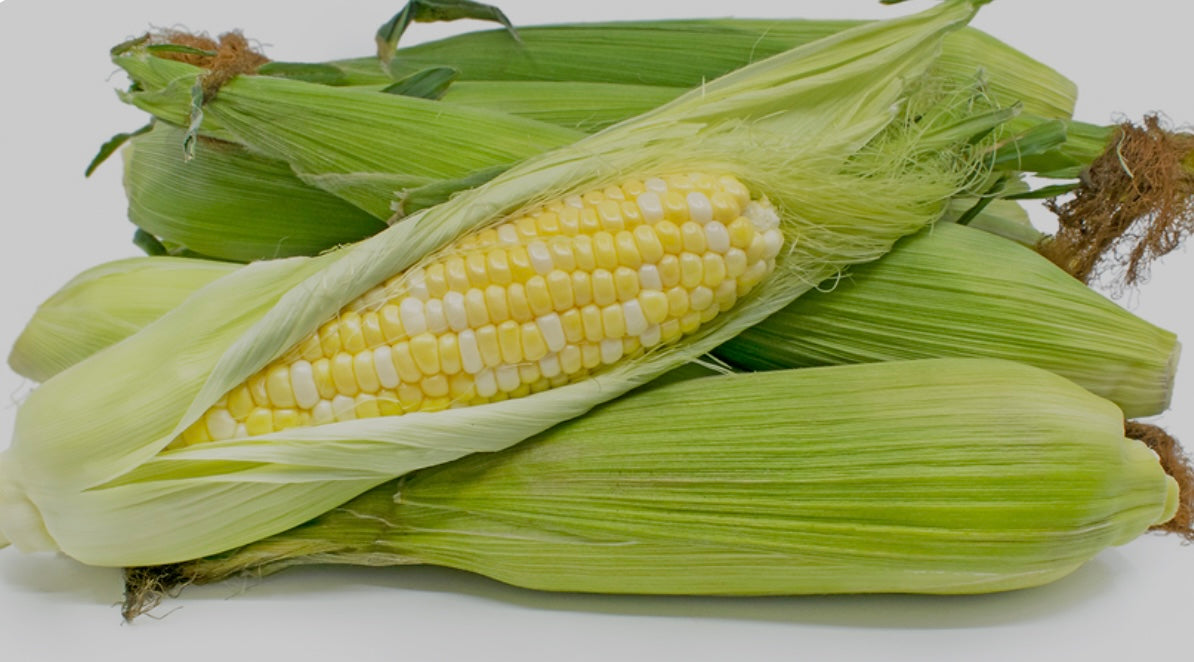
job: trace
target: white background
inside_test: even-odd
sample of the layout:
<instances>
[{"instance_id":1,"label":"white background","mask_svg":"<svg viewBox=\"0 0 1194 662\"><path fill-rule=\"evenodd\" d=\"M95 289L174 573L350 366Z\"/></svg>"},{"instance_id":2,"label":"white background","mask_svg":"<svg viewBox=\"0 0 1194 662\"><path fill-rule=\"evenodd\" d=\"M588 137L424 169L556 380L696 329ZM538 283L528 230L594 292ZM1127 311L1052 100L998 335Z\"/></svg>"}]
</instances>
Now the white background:
<instances>
[{"instance_id":1,"label":"white background","mask_svg":"<svg viewBox=\"0 0 1194 662\"><path fill-rule=\"evenodd\" d=\"M952 598L897 596L751 599L694 599L540 594L506 587L478 577L441 569L304 569L257 581L191 589L156 612L167 617L121 626L117 606L121 585L117 570L87 568L64 558L0 550L0 656L12 661L152 657L176 660L246 659L559 660L869 659L904 660L1145 659L1184 651L1194 619L1194 549L1168 537L1148 536L1119 549L1108 550L1075 574L1049 587L1001 595ZM107 48L154 25L218 32L237 27L265 44L274 59L312 61L370 53L373 30L400 7L400 0L309 4L241 0L80 2L9 0L0 5L0 278L0 346L6 352L37 305L75 273L100 262L136 254L125 212L117 158L87 181L81 173L99 144L113 134L142 126L143 114L119 103L112 91L126 83L107 59ZM1145 0L1100 3L1000 0L984 8L974 24L1049 63L1080 84L1079 118L1102 123L1163 109L1178 124L1194 122L1194 87L1188 83L1189 26L1194 15L1186 3ZM501 0L514 23L708 16L884 17L927 7L926 1L889 9L872 0L769 2L759 0L577 3ZM1188 301L1194 278L1194 256L1183 250L1154 268L1150 283L1121 302L1140 315L1191 340L1194 323ZM1194 444L1194 416L1189 409L1194 382L1194 361L1188 352L1179 372L1173 410L1159 419L1172 433ZM7 445L17 403L32 386L6 368L0 368L0 449ZM477 24L413 27L405 44L474 28Z\"/></svg>"}]
</instances>

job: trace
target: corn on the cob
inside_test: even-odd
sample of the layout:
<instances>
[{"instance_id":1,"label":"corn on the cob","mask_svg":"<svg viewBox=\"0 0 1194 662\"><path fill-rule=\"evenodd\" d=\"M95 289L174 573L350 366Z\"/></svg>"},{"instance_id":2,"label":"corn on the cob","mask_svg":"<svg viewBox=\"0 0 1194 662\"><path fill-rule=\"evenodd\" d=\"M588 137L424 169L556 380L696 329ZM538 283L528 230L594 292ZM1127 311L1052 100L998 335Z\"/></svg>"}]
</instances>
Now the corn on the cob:
<instances>
[{"instance_id":1,"label":"corn on the cob","mask_svg":"<svg viewBox=\"0 0 1194 662\"><path fill-rule=\"evenodd\" d=\"M214 553L289 528L393 477L473 452L498 450L592 408L710 350L781 307L844 265L874 260L896 241L940 217L947 199L980 179L992 134L1014 111L992 108L973 90L922 84L944 34L968 21L976 5L954 0L914 16L866 26L744 68L637 119L522 163L490 181L350 247L313 258L258 262L204 287L158 321L42 384L19 409L13 444L0 461L0 529L23 548L59 549L95 566L165 563ZM685 171L730 174L776 207L785 241L773 273L731 308L673 344L608 366L587 378L532 395L444 412L422 412L295 428L161 452L220 399L320 327L347 303L469 233L549 201L631 180Z\"/></svg>"},{"instance_id":2,"label":"corn on the cob","mask_svg":"<svg viewBox=\"0 0 1194 662\"><path fill-rule=\"evenodd\" d=\"M129 577L211 581L239 572L263 573L303 563L436 564L477 572L516 585L545 590L661 594L785 594L874 592L977 593L1036 586L1068 574L1106 546L1123 544L1175 515L1179 489L1145 445L1124 437L1124 421L1117 407L1054 375L1008 361L947 359L759 373L688 380L638 391L499 454L472 456L391 482L290 531L221 555L163 569L143 568Z\"/></svg>"},{"instance_id":3,"label":"corn on the cob","mask_svg":"<svg viewBox=\"0 0 1194 662\"><path fill-rule=\"evenodd\" d=\"M335 318L231 392L182 433L171 447L270 433L292 427L478 404L523 396L583 378L595 370L678 340L732 307L773 271L784 241L777 213L766 200L752 200L748 188L731 176L691 173L631 181L544 204L521 216L459 240L416 269L394 277L345 306Z\"/></svg>"}]
</instances>

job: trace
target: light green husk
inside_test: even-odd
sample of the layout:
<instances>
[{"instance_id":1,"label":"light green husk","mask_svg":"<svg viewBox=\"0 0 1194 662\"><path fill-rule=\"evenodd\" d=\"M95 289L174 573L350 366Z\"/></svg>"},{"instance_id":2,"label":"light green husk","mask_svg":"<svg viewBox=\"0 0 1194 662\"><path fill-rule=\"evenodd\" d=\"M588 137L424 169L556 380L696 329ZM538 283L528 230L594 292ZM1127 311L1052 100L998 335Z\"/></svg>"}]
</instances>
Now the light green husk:
<instances>
[{"instance_id":1,"label":"light green husk","mask_svg":"<svg viewBox=\"0 0 1194 662\"><path fill-rule=\"evenodd\" d=\"M845 593L982 593L1036 586L1068 574L1105 547L1123 544L1174 516L1178 488L1144 444L1124 438L1124 421L1117 407L1056 376L1024 365L992 360L944 359L700 378L638 391L500 453L475 455L385 484L301 526L230 552L165 568L142 568L128 574L131 599L142 600L147 577L185 583L214 581L240 573L267 574L294 565L329 563L371 565L436 564L480 573L511 584L543 590L610 593L753 595Z\"/></svg>"},{"instance_id":2,"label":"light green husk","mask_svg":"<svg viewBox=\"0 0 1194 662\"><path fill-rule=\"evenodd\" d=\"M254 162L242 167L225 161L194 167L208 159L201 143L192 163L183 162L183 130L159 126L151 135L132 138L125 166L131 220L167 244L216 258L236 260L315 253L338 244L367 223L350 215L349 228L341 229L324 214L323 203L304 207L282 194L300 186L290 166L311 186L341 197L382 221L408 214L486 180L527 152L507 151L505 160L490 157L492 135L547 136L539 150L580 139L584 134L659 106L684 91L750 62L859 24L839 21L742 21L728 20L531 27L521 46L504 33L472 33L399 51L395 76L438 67L458 67L467 79L450 85L443 100L369 98L366 112L362 93L375 92L391 82L376 59L316 65L323 81L326 67L350 69L332 80L355 84L333 88L320 83L245 76L204 106L203 132L252 147ZM945 80L970 81L980 68L990 97L1002 105L1021 104L1024 112L1009 124L1009 135L1020 137L1029 128L1054 127L1045 143L1018 139L1002 146L1001 168L1058 171L1074 166L1074 158L1090 160L1103 151L1102 141L1076 150L1065 135L1076 92L1073 84L1049 68L979 31L968 30L948 36L935 71ZM178 126L188 125L192 88L198 69L133 48L115 58L140 85L124 98ZM449 167L431 173L422 162L428 153L443 157ZM447 105L474 108L473 114L461 115L451 108L431 119L426 110ZM453 143L430 140L420 129L462 138ZM194 188L208 193L201 201L176 192ZM477 113L488 113L488 123L479 131ZM306 238L323 244L300 252ZM274 63L289 77L295 67ZM237 206L246 197L262 204ZM304 196L325 202L313 190Z\"/></svg>"},{"instance_id":3,"label":"light green husk","mask_svg":"<svg viewBox=\"0 0 1194 662\"><path fill-rule=\"evenodd\" d=\"M216 281L143 330L48 380L19 409L13 443L0 460L0 530L23 549L55 548L90 565L166 564L222 551L288 529L398 475L475 452L498 450L571 418L700 355L782 307L810 287L845 265L876 259L897 240L940 217L946 201L981 173L971 142L1009 115L985 109L968 93L947 96L935 105L917 94L934 94L938 87L915 84L932 63L942 35L968 21L975 10L971 3L954 1L909 17L847 31L736 72L653 112L568 147L529 160L490 181L352 246L316 257L254 263ZM161 452L172 440L229 390L303 338L350 301L391 275L402 272L461 234L498 221L503 215L542 201L648 173L691 170L731 173L777 206L788 242L772 276L736 306L681 343L614 366L583 381L523 398L479 406L323 425Z\"/></svg>"},{"instance_id":4,"label":"light green husk","mask_svg":"<svg viewBox=\"0 0 1194 662\"><path fill-rule=\"evenodd\" d=\"M1143 321L1073 278L1034 251L979 230L943 223L901 241L884 259L856 267L840 279L832 280L717 349L716 354L733 364L755 370L943 357L990 357L1017 361L1052 371L1119 405L1129 418L1159 414L1169 406L1180 346L1175 335Z\"/></svg>"}]
</instances>

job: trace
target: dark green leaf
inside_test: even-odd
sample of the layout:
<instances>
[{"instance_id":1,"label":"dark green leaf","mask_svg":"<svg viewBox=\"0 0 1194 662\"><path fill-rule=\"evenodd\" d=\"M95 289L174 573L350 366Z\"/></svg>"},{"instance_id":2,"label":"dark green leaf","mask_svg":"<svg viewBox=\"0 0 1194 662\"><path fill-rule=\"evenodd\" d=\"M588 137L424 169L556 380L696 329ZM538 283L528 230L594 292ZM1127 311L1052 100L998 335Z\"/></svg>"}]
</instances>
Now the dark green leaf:
<instances>
[{"instance_id":1,"label":"dark green leaf","mask_svg":"<svg viewBox=\"0 0 1194 662\"><path fill-rule=\"evenodd\" d=\"M152 129L152 124L148 124L133 132L116 134L101 146L95 157L90 162L85 172L85 177L89 177L93 172L125 143L130 139L134 137L145 133Z\"/></svg>"},{"instance_id":2,"label":"dark green leaf","mask_svg":"<svg viewBox=\"0 0 1194 662\"><path fill-rule=\"evenodd\" d=\"M113 57L125 54L129 51L148 42L150 38L149 33L142 36L127 40L118 44L110 49L110 53Z\"/></svg>"},{"instance_id":3,"label":"dark green leaf","mask_svg":"<svg viewBox=\"0 0 1194 662\"><path fill-rule=\"evenodd\" d=\"M213 57L218 54L214 51L206 50L179 44L171 44L154 44L146 46L145 50L151 53L157 53L161 52L176 53Z\"/></svg>"},{"instance_id":4,"label":"dark green leaf","mask_svg":"<svg viewBox=\"0 0 1194 662\"><path fill-rule=\"evenodd\" d=\"M345 72L334 65L314 63L275 62L270 62L259 67L256 74L291 79L320 84L331 85L340 84L345 78Z\"/></svg>"},{"instance_id":5,"label":"dark green leaf","mask_svg":"<svg viewBox=\"0 0 1194 662\"><path fill-rule=\"evenodd\" d=\"M1071 183L1052 185L1022 193L1006 196L1006 199L1015 200L1046 199L1063 195L1072 191L1078 186L1078 182Z\"/></svg>"},{"instance_id":6,"label":"dark green leaf","mask_svg":"<svg viewBox=\"0 0 1194 662\"><path fill-rule=\"evenodd\" d=\"M460 19L473 19L500 22L517 42L518 36L511 23L504 13L497 7L467 0L409 0L408 4L397 14L379 28L376 37L379 58L386 63L390 62L397 48L398 41L412 22L431 22L452 21Z\"/></svg>"},{"instance_id":7,"label":"dark green leaf","mask_svg":"<svg viewBox=\"0 0 1194 662\"><path fill-rule=\"evenodd\" d=\"M415 188L405 190L399 194L396 207L396 215L400 218L420 210L445 202L458 192L476 187L489 181L506 170L509 166L497 166L479 170L459 178L439 181Z\"/></svg>"},{"instance_id":8,"label":"dark green leaf","mask_svg":"<svg viewBox=\"0 0 1194 662\"><path fill-rule=\"evenodd\" d=\"M156 237L141 229L137 229L133 237L133 243L149 256L161 256L169 254L166 248Z\"/></svg>"},{"instance_id":9,"label":"dark green leaf","mask_svg":"<svg viewBox=\"0 0 1194 662\"><path fill-rule=\"evenodd\" d=\"M460 74L459 70L451 67L432 67L412 74L383 89L382 92L398 95L437 100L441 98Z\"/></svg>"}]
</instances>

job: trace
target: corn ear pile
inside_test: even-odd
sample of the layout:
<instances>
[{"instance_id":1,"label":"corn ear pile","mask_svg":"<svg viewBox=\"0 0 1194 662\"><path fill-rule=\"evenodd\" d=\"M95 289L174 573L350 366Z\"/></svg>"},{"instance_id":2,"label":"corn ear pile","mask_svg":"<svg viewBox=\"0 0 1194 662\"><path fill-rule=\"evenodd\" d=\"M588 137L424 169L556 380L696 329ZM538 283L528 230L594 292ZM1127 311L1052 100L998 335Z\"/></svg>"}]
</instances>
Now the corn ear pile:
<instances>
[{"instance_id":1,"label":"corn ear pile","mask_svg":"<svg viewBox=\"0 0 1194 662\"><path fill-rule=\"evenodd\" d=\"M176 585L313 563L449 565L540 590L662 594L973 593L1035 586L1068 574L1101 550L1159 528L1189 534L1192 493L1180 452L1125 436L1125 417L1155 415L1170 406L1178 338L1121 309L1031 249L1047 242L1016 201L1077 188L1116 131L1072 119L1075 87L1056 71L965 25L982 2L948 1L919 14L883 22L721 20L572 25L474 33L393 51L392 23L382 28L378 57L314 64L268 62L233 34L218 42L177 34L151 35L116 46L111 57L134 81L120 98L152 115L150 126L106 145L99 160L124 142L125 183L137 244L151 254L85 271L40 308L8 358L13 369L43 384L20 407L11 448L0 456L0 540L27 551L56 550L90 565L130 567L125 616L138 615ZM1033 192L1029 174L1062 182ZM708 376L693 361L743 374Z\"/></svg>"}]
</instances>

